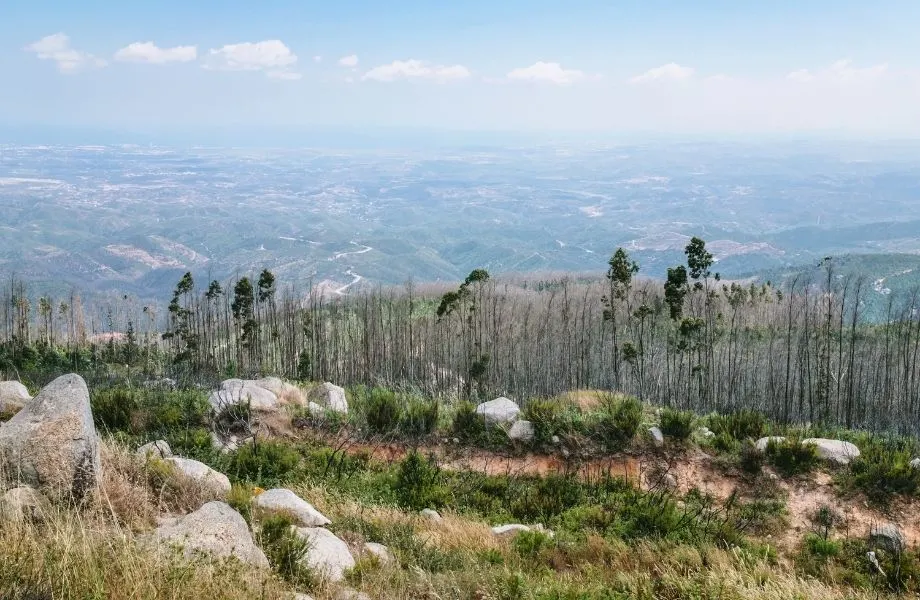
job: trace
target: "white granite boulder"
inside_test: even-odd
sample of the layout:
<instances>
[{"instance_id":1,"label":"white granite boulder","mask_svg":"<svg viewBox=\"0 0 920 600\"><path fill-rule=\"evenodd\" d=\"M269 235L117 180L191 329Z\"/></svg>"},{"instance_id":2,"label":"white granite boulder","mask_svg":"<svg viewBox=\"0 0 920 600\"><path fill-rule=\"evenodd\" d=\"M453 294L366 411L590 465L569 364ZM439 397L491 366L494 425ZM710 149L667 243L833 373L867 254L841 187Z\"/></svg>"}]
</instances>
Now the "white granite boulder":
<instances>
[{"instance_id":1,"label":"white granite boulder","mask_svg":"<svg viewBox=\"0 0 920 600\"><path fill-rule=\"evenodd\" d=\"M353 568L356 563L346 543L327 529L319 527L296 527L295 531L297 535L308 542L309 548L303 559L304 563L315 572L333 582L343 581L346 570Z\"/></svg>"},{"instance_id":2,"label":"white granite boulder","mask_svg":"<svg viewBox=\"0 0 920 600\"><path fill-rule=\"evenodd\" d=\"M521 410L517 403L505 397L500 397L493 400L479 404L476 408L476 413L482 416L487 424L492 425L510 425L519 418Z\"/></svg>"},{"instance_id":3,"label":"white granite boulder","mask_svg":"<svg viewBox=\"0 0 920 600\"><path fill-rule=\"evenodd\" d=\"M196 482L220 496L224 496L230 492L232 485L227 476L213 469L204 463L191 459L173 456L162 459L163 461L173 466L178 473Z\"/></svg>"},{"instance_id":4,"label":"white granite boulder","mask_svg":"<svg viewBox=\"0 0 920 600\"><path fill-rule=\"evenodd\" d=\"M136 452L137 455L142 458L157 458L161 459L171 457L173 456L170 446L165 440L154 440L156 441L149 442L139 447Z\"/></svg>"},{"instance_id":5,"label":"white granite boulder","mask_svg":"<svg viewBox=\"0 0 920 600\"><path fill-rule=\"evenodd\" d=\"M529 442L533 440L535 434L533 425L530 421L524 420L516 420L507 433L509 439L516 441Z\"/></svg>"},{"instance_id":6,"label":"white granite boulder","mask_svg":"<svg viewBox=\"0 0 920 600\"><path fill-rule=\"evenodd\" d=\"M848 465L853 459L860 457L860 451L858 447L850 442L838 440L819 438L807 438L802 441L802 445L814 445L818 456L822 459L838 465Z\"/></svg>"},{"instance_id":7,"label":"white granite boulder","mask_svg":"<svg viewBox=\"0 0 920 600\"><path fill-rule=\"evenodd\" d=\"M308 403L313 403L327 410L343 414L348 414L348 404L344 388L328 382L325 382L315 387L309 391L307 398Z\"/></svg>"},{"instance_id":8,"label":"white granite boulder","mask_svg":"<svg viewBox=\"0 0 920 600\"><path fill-rule=\"evenodd\" d=\"M268 490L257 495L252 500L254 512L259 514L272 515L282 514L290 516L297 525L305 527L319 527L329 525L331 521L307 502L288 489L277 488Z\"/></svg>"},{"instance_id":9,"label":"white granite boulder","mask_svg":"<svg viewBox=\"0 0 920 600\"><path fill-rule=\"evenodd\" d=\"M17 381L2 381L0 384L0 415L14 413L22 409L31 399L28 389L21 383Z\"/></svg>"}]
</instances>

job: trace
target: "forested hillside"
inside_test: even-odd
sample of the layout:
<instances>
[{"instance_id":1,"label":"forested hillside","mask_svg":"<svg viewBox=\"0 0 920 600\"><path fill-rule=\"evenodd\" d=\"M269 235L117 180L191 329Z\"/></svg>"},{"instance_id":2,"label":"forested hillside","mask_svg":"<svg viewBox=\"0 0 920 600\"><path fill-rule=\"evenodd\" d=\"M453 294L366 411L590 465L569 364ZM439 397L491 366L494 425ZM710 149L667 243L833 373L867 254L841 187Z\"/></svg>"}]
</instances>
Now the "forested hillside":
<instances>
[{"instance_id":1,"label":"forested hillside","mask_svg":"<svg viewBox=\"0 0 920 600\"><path fill-rule=\"evenodd\" d=\"M665 284L641 278L640 266L621 248L612 255L605 280L581 280L563 275L536 280L492 278L485 270L475 270L458 286L410 284L400 288L363 288L343 296L319 285L306 291L287 286L268 271L227 281L195 281L189 273L179 281L166 309L141 305L127 298L104 308L82 307L76 292L67 298L31 298L25 283L12 282L3 305L2 372L51 373L61 365L104 373L103 362L126 364L147 376L214 382L224 377L274 373L296 379L371 384L418 390L437 397L489 398L501 393L524 400L581 388L619 390L658 405L701 411L752 408L785 423L802 422L914 433L920 431L920 293L899 291L885 295L884 320L879 323L866 320L867 299L877 296L870 279L837 267L839 260L829 256L808 275L793 276L780 285L721 280L703 239L695 238L686 246L685 263L669 269Z\"/></svg>"}]
</instances>

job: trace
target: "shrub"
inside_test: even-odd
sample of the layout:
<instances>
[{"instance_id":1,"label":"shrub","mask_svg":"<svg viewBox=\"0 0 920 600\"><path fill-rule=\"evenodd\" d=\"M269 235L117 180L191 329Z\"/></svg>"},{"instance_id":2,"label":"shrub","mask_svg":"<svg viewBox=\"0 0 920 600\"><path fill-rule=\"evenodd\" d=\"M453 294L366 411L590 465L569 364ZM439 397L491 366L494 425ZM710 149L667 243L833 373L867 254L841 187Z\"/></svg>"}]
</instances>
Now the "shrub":
<instances>
[{"instance_id":1,"label":"shrub","mask_svg":"<svg viewBox=\"0 0 920 600\"><path fill-rule=\"evenodd\" d=\"M766 420L763 414L753 410L744 409L725 415L715 414L708 416L709 429L718 436L723 434L742 442L747 439L757 439L763 436L766 428Z\"/></svg>"},{"instance_id":2,"label":"shrub","mask_svg":"<svg viewBox=\"0 0 920 600\"><path fill-rule=\"evenodd\" d=\"M482 438L485 429L485 425L483 417L476 413L476 405L470 402L461 402L457 407L453 418L451 430L453 435L463 442L473 442Z\"/></svg>"},{"instance_id":3,"label":"shrub","mask_svg":"<svg viewBox=\"0 0 920 600\"><path fill-rule=\"evenodd\" d=\"M885 505L896 495L914 495L920 488L920 470L910 467L912 455L911 450L898 448L895 443L882 443L876 442L865 445L861 455L851 463L849 474L845 476L845 481L850 487L863 491L869 499L875 503Z\"/></svg>"},{"instance_id":4,"label":"shrub","mask_svg":"<svg viewBox=\"0 0 920 600\"><path fill-rule=\"evenodd\" d=\"M309 550L309 543L294 532L292 528L293 522L289 516L283 515L268 517L261 522L259 539L261 547L273 569L285 580L299 587L311 587L315 581L312 571L304 564L303 559Z\"/></svg>"},{"instance_id":5,"label":"shrub","mask_svg":"<svg viewBox=\"0 0 920 600\"><path fill-rule=\"evenodd\" d=\"M641 424L642 418L642 404L636 399L632 397L611 397L604 400L602 411L598 424L598 430L604 447L610 451L619 451L627 447L635 436Z\"/></svg>"},{"instance_id":6,"label":"shrub","mask_svg":"<svg viewBox=\"0 0 920 600\"><path fill-rule=\"evenodd\" d=\"M660 420L660 424L661 430L664 435L680 441L686 441L692 434L694 429L695 419L695 415L689 411L682 411L666 408L661 411Z\"/></svg>"},{"instance_id":7,"label":"shrub","mask_svg":"<svg viewBox=\"0 0 920 600\"><path fill-rule=\"evenodd\" d=\"M825 558L835 557L839 554L841 549L839 543L814 534L807 535L804 542L806 551L813 556Z\"/></svg>"},{"instance_id":8,"label":"shrub","mask_svg":"<svg viewBox=\"0 0 920 600\"><path fill-rule=\"evenodd\" d=\"M524 418L532 423L534 430L534 443L538 445L547 445L551 443L552 438L561 428L563 406L555 400L533 399L527 405L524 410Z\"/></svg>"},{"instance_id":9,"label":"shrub","mask_svg":"<svg viewBox=\"0 0 920 600\"><path fill-rule=\"evenodd\" d=\"M765 459L764 455L748 438L742 446L738 460L738 464L742 471L755 476L761 472Z\"/></svg>"},{"instance_id":10,"label":"shrub","mask_svg":"<svg viewBox=\"0 0 920 600\"><path fill-rule=\"evenodd\" d=\"M402 412L399 400L394 392L383 388L373 388L365 399L364 414L368 427L372 432L380 434L392 432L399 424Z\"/></svg>"},{"instance_id":11,"label":"shrub","mask_svg":"<svg viewBox=\"0 0 920 600\"><path fill-rule=\"evenodd\" d=\"M438 401L434 400L427 401L423 400L413 399L409 404L401 422L400 427L404 434L417 437L426 436L434 432L437 427L440 409Z\"/></svg>"},{"instance_id":12,"label":"shrub","mask_svg":"<svg viewBox=\"0 0 920 600\"><path fill-rule=\"evenodd\" d=\"M296 469L301 459L300 454L288 444L272 441L263 441L258 443L245 444L232 454L230 460L229 471L237 480L250 482L263 487L271 487L280 483Z\"/></svg>"},{"instance_id":13,"label":"shrub","mask_svg":"<svg viewBox=\"0 0 920 600\"><path fill-rule=\"evenodd\" d=\"M399 504L407 509L419 510L425 508L440 506L446 501L446 490L443 486L441 473L434 461L423 456L417 451L413 450L400 462L395 482L394 489Z\"/></svg>"},{"instance_id":14,"label":"shrub","mask_svg":"<svg viewBox=\"0 0 920 600\"><path fill-rule=\"evenodd\" d=\"M575 475L560 475L552 474L541 478L522 478L515 483L519 484L508 488L513 499L510 509L511 514L516 518L524 520L545 522L580 504L583 500L585 494L583 485Z\"/></svg>"},{"instance_id":15,"label":"shrub","mask_svg":"<svg viewBox=\"0 0 920 600\"><path fill-rule=\"evenodd\" d=\"M800 440L790 438L783 441L771 440L767 446L766 455L771 464L779 470L781 474L787 477L807 473L814 469L819 461L815 445L802 444Z\"/></svg>"},{"instance_id":16,"label":"shrub","mask_svg":"<svg viewBox=\"0 0 920 600\"><path fill-rule=\"evenodd\" d=\"M538 559L548 550L552 547L553 543L552 539L545 533L540 531L521 531L512 539L512 547L517 554L522 558L530 560L534 560Z\"/></svg>"},{"instance_id":17,"label":"shrub","mask_svg":"<svg viewBox=\"0 0 920 600\"><path fill-rule=\"evenodd\" d=\"M132 390L121 387L98 389L91 394L91 408L95 425L100 428L113 432L118 431L129 431L133 433L133 417L139 407L138 395Z\"/></svg>"}]
</instances>

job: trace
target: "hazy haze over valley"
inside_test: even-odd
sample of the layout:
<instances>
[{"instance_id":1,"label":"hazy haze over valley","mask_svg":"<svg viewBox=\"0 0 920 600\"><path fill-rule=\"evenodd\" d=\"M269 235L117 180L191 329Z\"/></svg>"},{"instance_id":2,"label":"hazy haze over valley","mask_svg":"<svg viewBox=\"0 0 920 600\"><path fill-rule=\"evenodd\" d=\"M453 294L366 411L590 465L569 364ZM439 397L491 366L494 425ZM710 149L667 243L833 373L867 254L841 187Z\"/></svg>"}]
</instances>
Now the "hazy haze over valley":
<instances>
[{"instance_id":1,"label":"hazy haze over valley","mask_svg":"<svg viewBox=\"0 0 920 600\"><path fill-rule=\"evenodd\" d=\"M559 270L601 272L612 250L622 244L641 261L645 274L658 277L679 258L690 235L706 238L724 274L736 276L810 262L829 253L920 253L920 143L775 142L754 144L700 142L605 145L575 142L523 147L467 147L386 151L221 149L126 146L0 146L0 201L3 207L4 243L0 249L0 268L29 280L75 285L90 291L116 290L145 295L165 295L184 270L221 279L268 266L286 283L321 283L340 293L361 282L396 284L406 281L458 280L478 266L496 273Z\"/></svg>"}]
</instances>

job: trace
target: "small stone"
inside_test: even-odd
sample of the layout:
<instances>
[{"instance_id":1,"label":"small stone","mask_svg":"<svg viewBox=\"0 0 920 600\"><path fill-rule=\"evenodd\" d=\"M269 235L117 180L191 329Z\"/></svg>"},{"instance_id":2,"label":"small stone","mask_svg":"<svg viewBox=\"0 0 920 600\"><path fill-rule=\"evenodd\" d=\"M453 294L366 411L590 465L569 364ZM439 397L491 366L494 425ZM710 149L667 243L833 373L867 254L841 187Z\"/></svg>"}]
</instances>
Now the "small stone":
<instances>
[{"instance_id":1,"label":"small stone","mask_svg":"<svg viewBox=\"0 0 920 600\"><path fill-rule=\"evenodd\" d=\"M920 469L920 458L915 458L910 461L909 466L914 469Z\"/></svg>"},{"instance_id":2,"label":"small stone","mask_svg":"<svg viewBox=\"0 0 920 600\"><path fill-rule=\"evenodd\" d=\"M137 449L136 454L140 457L145 458L167 458L173 456L170 446L165 440L156 440L143 445Z\"/></svg>"},{"instance_id":3,"label":"small stone","mask_svg":"<svg viewBox=\"0 0 920 600\"><path fill-rule=\"evenodd\" d=\"M755 449L760 452L765 453L770 443L779 444L784 442L786 438L782 436L769 436L767 437L763 437L759 439L755 442Z\"/></svg>"},{"instance_id":4,"label":"small stone","mask_svg":"<svg viewBox=\"0 0 920 600\"><path fill-rule=\"evenodd\" d=\"M425 518L434 522L438 523L443 520L442 516L435 510L426 508L420 511L420 515Z\"/></svg>"},{"instance_id":5,"label":"small stone","mask_svg":"<svg viewBox=\"0 0 920 600\"><path fill-rule=\"evenodd\" d=\"M648 429L648 433L649 433L655 446L660 447L664 445L664 437L662 432L658 426L654 426Z\"/></svg>"},{"instance_id":6,"label":"small stone","mask_svg":"<svg viewBox=\"0 0 920 600\"><path fill-rule=\"evenodd\" d=\"M517 536L520 532L527 532L531 531L531 527L521 524L507 524L491 528L492 532L496 537L503 538L509 538Z\"/></svg>"},{"instance_id":7,"label":"small stone","mask_svg":"<svg viewBox=\"0 0 920 600\"><path fill-rule=\"evenodd\" d=\"M507 434L509 439L517 441L526 442L532 441L534 437L534 428L532 422L525 420L518 420L512 425Z\"/></svg>"},{"instance_id":8,"label":"small stone","mask_svg":"<svg viewBox=\"0 0 920 600\"><path fill-rule=\"evenodd\" d=\"M373 542L366 542L363 546L363 551L368 554L376 558L381 565L386 565L391 563L395 560L392 554L385 545Z\"/></svg>"},{"instance_id":9,"label":"small stone","mask_svg":"<svg viewBox=\"0 0 920 600\"><path fill-rule=\"evenodd\" d=\"M551 443L555 445L558 445L561 441L559 436L557 435L553 435L551 438Z\"/></svg>"}]
</instances>

